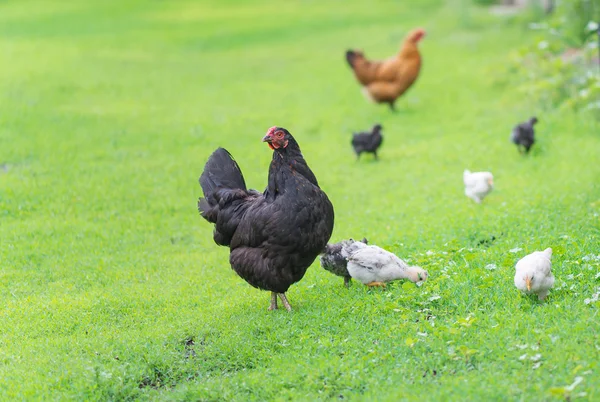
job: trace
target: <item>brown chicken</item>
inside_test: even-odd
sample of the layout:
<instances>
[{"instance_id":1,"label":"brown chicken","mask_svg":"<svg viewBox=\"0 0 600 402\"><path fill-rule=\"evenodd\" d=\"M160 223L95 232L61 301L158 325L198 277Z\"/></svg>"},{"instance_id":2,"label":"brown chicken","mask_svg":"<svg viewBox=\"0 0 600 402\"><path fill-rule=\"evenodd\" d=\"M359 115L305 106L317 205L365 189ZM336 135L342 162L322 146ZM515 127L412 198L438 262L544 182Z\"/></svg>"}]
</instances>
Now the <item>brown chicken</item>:
<instances>
[{"instance_id":1,"label":"brown chicken","mask_svg":"<svg viewBox=\"0 0 600 402\"><path fill-rule=\"evenodd\" d=\"M399 53L392 58L382 61L369 61L361 51L347 50L346 59L352 68L357 79L363 87L363 93L371 100L378 103L388 103L393 111L396 99L406 92L418 78L421 66L421 56L417 45L425 35L425 31L421 28L411 31L405 38Z\"/></svg>"}]
</instances>

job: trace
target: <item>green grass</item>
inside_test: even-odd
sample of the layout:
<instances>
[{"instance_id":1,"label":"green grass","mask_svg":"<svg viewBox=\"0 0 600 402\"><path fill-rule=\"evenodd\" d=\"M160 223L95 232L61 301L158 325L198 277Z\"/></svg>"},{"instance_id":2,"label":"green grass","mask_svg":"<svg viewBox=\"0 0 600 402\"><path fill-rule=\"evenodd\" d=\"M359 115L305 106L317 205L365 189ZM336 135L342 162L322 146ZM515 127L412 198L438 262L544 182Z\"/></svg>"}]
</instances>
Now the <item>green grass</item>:
<instances>
[{"instance_id":1,"label":"green grass","mask_svg":"<svg viewBox=\"0 0 600 402\"><path fill-rule=\"evenodd\" d=\"M223 2L171 1L51 2L0 1L0 275L0 400L390 400L600 400L600 302L585 304L600 285L600 192L600 126L583 115L537 110L534 102L497 80L511 50L529 40L531 34L519 23L490 16L484 9L432 0L408 2ZM355 282L349 290L315 263L287 295L296 311L267 312L268 294L250 287L228 267L228 250L212 243L212 227L198 216L195 202L201 193L197 180L207 157L218 146L225 146L237 159L251 187L264 189L271 151L259 140L272 125L285 126L295 135L311 168L335 206L336 220L333 241L360 236L428 269L431 279L421 287L396 282L383 291L370 291ZM367 103L343 59L347 47L361 47L373 58L389 57L410 27L425 26L423 74L392 115L386 107ZM556 286L544 304L520 295L512 283L514 263L526 253L552 246ZM368 156L356 163L349 144L351 131L364 129L376 122L383 123L385 139L378 164ZM497 188L480 206L463 196L462 169L493 171ZM536 113L539 118L539 142L529 158L522 158L508 139L512 125ZM582 376L583 380L571 391L564 388Z\"/></svg>"}]
</instances>

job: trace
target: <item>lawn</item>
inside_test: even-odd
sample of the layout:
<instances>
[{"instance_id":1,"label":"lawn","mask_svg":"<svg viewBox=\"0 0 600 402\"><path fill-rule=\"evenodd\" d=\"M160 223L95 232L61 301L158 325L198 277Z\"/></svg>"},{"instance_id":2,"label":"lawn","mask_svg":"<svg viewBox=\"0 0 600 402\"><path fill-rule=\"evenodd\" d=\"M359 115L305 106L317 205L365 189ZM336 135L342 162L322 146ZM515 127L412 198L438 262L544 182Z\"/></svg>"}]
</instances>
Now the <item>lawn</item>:
<instances>
[{"instance_id":1,"label":"lawn","mask_svg":"<svg viewBox=\"0 0 600 402\"><path fill-rule=\"evenodd\" d=\"M600 289L600 127L589 116L541 109L503 77L510 52L535 40L523 17L496 17L464 0L283 2L200 1L53 1L0 1L0 221L0 400L380 400L600 400L600 303L588 300ZM295 311L267 311L269 294L249 286L228 267L228 250L213 243L211 226L198 215L195 204L201 193L197 180L210 153L219 145L229 149L240 165L250 187L264 189L271 152L260 139L273 124L288 128L298 141L306 159L335 207L336 221L332 241L362 237L429 271L430 279L421 287L397 281L383 290L368 290L356 281L349 289L315 262L302 281L291 287L287 295ZM397 114L364 99L343 57L347 47L363 48L374 59L394 54L407 30L423 26L429 33L422 43L423 73L414 88L397 103ZM514 264L527 253L552 246L556 284L545 303L519 294L513 284ZM369 128L374 122L383 124L384 143L377 163L369 154L356 161L350 146L350 132ZM463 195L462 171L492 170L496 188L480 206ZM536 114L539 141L529 157L522 157L508 139L513 125Z\"/></svg>"}]
</instances>

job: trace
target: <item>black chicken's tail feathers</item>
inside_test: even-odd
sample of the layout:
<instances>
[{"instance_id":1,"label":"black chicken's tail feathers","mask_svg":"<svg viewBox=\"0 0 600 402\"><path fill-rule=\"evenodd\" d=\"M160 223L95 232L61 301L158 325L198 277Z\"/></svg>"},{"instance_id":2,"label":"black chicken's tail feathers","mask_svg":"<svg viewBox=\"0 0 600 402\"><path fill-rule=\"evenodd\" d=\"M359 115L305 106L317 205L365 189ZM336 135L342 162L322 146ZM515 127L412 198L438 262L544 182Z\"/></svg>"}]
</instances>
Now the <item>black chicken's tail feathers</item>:
<instances>
[{"instance_id":1,"label":"black chicken's tail feathers","mask_svg":"<svg viewBox=\"0 0 600 402\"><path fill-rule=\"evenodd\" d=\"M198 201L197 206L198 204L198 210L201 215L206 211L207 211L210 209L210 205L206 199L204 198L199 198Z\"/></svg>"},{"instance_id":2,"label":"black chicken's tail feathers","mask_svg":"<svg viewBox=\"0 0 600 402\"><path fill-rule=\"evenodd\" d=\"M198 209L202 217L208 221L215 224L213 238L218 245L228 246L236 230L248 207L252 205L252 201L262 194L254 190L247 190L244 179L239 167L227 150L219 148L209 157L199 181L205 197L198 200Z\"/></svg>"},{"instance_id":3,"label":"black chicken's tail feathers","mask_svg":"<svg viewBox=\"0 0 600 402\"><path fill-rule=\"evenodd\" d=\"M244 178L238 165L228 151L223 148L219 148L211 154L199 179L205 198L210 198L217 188L222 188L247 190ZM201 204L207 201L201 199L198 205L201 210Z\"/></svg>"}]
</instances>

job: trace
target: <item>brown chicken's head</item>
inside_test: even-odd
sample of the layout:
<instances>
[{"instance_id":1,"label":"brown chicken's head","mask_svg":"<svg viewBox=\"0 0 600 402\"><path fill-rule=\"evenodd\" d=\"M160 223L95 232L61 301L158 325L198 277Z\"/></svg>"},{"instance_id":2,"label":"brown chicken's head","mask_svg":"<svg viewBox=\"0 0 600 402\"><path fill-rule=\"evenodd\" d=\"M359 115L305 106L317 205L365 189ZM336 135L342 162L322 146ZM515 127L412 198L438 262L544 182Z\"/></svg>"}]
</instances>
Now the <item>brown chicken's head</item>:
<instances>
[{"instance_id":1,"label":"brown chicken's head","mask_svg":"<svg viewBox=\"0 0 600 402\"><path fill-rule=\"evenodd\" d=\"M289 131L282 127L272 126L267 132L262 141L268 143L269 147L273 150L279 149L283 149L287 147L289 142L293 139Z\"/></svg>"},{"instance_id":2,"label":"brown chicken's head","mask_svg":"<svg viewBox=\"0 0 600 402\"><path fill-rule=\"evenodd\" d=\"M422 28L417 28L410 32L407 37L407 40L415 44L417 44L420 40L424 38L426 34L426 31Z\"/></svg>"},{"instance_id":3,"label":"brown chicken's head","mask_svg":"<svg viewBox=\"0 0 600 402\"><path fill-rule=\"evenodd\" d=\"M346 59L351 68L355 68L356 64L362 62L366 62L365 56L364 56L363 52L355 50L347 50L346 53Z\"/></svg>"}]
</instances>

